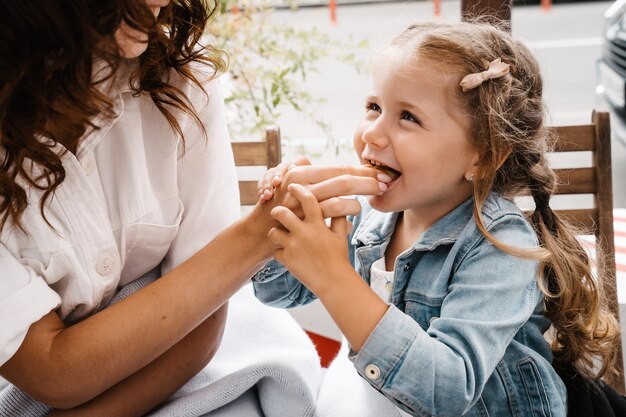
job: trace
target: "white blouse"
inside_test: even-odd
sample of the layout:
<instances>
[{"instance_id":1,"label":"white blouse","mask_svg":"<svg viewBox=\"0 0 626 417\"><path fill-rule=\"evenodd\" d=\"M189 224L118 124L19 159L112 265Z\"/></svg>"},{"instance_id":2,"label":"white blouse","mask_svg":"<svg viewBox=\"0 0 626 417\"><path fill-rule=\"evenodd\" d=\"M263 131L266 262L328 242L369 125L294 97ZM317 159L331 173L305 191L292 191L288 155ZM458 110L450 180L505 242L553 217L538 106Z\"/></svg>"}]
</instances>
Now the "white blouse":
<instances>
[{"instance_id":1,"label":"white blouse","mask_svg":"<svg viewBox=\"0 0 626 417\"><path fill-rule=\"evenodd\" d=\"M54 309L67 324L73 323L105 306L119 287L139 277L161 263L163 275L176 267L208 243L214 236L240 216L239 200L236 173L225 119L223 99L218 81L204 82L206 92L181 80L175 84L186 93L206 128L206 137L191 118L177 113L185 138L185 153L167 121L146 94L135 98L128 87L112 86L110 96L115 98L116 119L112 120L94 119L100 129L87 134L74 155L68 151L61 158L67 177L46 204L45 212L52 230L41 216L39 202L43 192L31 188L28 192L29 204L21 220L26 233L8 224L0 232L0 365L6 362L19 348L30 325ZM205 70L195 75L201 80L209 80ZM62 153L62 145L55 148Z\"/></svg>"}]
</instances>

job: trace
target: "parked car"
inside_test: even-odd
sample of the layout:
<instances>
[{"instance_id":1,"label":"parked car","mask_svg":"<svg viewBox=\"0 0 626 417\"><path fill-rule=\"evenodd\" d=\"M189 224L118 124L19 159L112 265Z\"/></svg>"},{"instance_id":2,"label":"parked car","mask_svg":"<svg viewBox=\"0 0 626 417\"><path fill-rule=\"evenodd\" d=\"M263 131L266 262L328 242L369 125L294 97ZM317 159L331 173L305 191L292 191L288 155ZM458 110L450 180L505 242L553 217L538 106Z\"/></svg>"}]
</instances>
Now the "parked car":
<instances>
[{"instance_id":1,"label":"parked car","mask_svg":"<svg viewBox=\"0 0 626 417\"><path fill-rule=\"evenodd\" d=\"M605 13L605 22L604 41L601 59L598 62L598 75L600 83L603 87L603 94L606 100L615 112L622 120L626 120L626 89L625 91L626 79L626 0L617 0Z\"/></svg>"}]
</instances>

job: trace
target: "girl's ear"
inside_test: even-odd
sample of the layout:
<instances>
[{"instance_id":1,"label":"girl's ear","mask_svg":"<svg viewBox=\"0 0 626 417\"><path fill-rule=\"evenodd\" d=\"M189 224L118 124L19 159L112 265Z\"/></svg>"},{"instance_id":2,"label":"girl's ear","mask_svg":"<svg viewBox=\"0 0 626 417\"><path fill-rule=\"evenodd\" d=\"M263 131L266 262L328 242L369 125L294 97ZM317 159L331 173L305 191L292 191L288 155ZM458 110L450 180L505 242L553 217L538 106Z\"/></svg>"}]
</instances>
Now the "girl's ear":
<instances>
[{"instance_id":1,"label":"girl's ear","mask_svg":"<svg viewBox=\"0 0 626 417\"><path fill-rule=\"evenodd\" d=\"M471 182L476 174L479 170L480 155L478 151L474 150L472 157L468 166L468 168L464 176L467 182Z\"/></svg>"}]
</instances>

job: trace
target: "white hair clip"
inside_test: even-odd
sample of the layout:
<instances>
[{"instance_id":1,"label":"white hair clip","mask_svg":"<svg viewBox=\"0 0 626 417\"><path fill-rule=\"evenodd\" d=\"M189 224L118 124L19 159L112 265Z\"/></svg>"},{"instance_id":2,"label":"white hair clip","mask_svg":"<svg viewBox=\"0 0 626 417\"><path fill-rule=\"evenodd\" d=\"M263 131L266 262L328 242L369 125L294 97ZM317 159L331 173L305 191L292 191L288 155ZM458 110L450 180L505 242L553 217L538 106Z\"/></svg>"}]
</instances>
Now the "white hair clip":
<instances>
[{"instance_id":1,"label":"white hair clip","mask_svg":"<svg viewBox=\"0 0 626 417\"><path fill-rule=\"evenodd\" d=\"M488 80L502 77L509 73L510 65L502 62L500 57L489 63L488 69L479 73L473 73L465 76L462 80L460 84L464 93L479 86L485 81Z\"/></svg>"}]
</instances>

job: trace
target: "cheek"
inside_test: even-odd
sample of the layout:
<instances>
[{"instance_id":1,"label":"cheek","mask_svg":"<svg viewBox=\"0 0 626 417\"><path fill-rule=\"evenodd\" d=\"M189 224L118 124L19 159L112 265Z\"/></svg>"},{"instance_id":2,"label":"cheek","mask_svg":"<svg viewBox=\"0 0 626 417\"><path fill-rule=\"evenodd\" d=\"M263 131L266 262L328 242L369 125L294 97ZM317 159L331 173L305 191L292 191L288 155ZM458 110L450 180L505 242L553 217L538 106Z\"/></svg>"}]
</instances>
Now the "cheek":
<instances>
[{"instance_id":1,"label":"cheek","mask_svg":"<svg viewBox=\"0 0 626 417\"><path fill-rule=\"evenodd\" d=\"M353 143L354 149L360 160L361 156L361 155L364 149L365 144L362 139L362 136L363 130L360 125L355 132L353 138Z\"/></svg>"}]
</instances>

